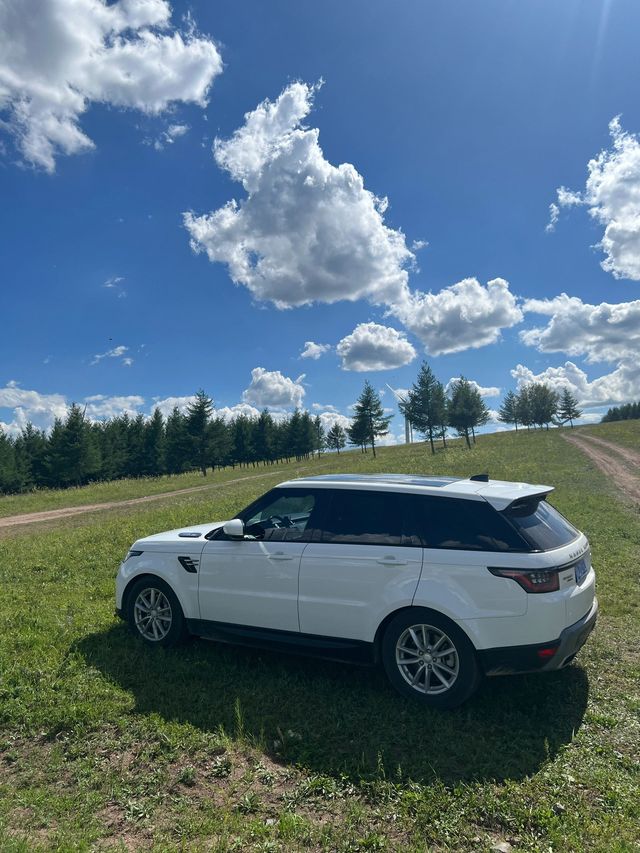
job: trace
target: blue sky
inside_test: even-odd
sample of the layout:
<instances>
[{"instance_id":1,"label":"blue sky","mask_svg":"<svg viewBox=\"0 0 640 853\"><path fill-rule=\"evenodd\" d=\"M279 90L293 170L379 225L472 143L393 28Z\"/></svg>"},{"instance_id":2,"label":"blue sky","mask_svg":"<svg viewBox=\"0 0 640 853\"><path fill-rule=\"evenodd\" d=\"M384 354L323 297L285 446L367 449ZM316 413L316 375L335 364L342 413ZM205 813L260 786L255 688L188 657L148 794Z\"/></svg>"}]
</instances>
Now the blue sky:
<instances>
[{"instance_id":1,"label":"blue sky","mask_svg":"<svg viewBox=\"0 0 640 853\"><path fill-rule=\"evenodd\" d=\"M347 414L366 378L378 388L408 388L424 356L444 382L463 373L489 392L485 401L494 410L503 392L535 377L574 390L591 414L640 395L640 298L640 102L638 98L640 7L635 0L487 0L380 2L175 2L131 0L105 8L96 0L81 0L82 16L72 20L69 0L51 0L34 33L32 1L0 0L0 172L3 321L0 342L0 422L15 432L28 418L45 427L71 400L85 402L95 418L125 410L148 412L158 400L165 408L203 386L220 409L246 405L286 410L299 403L332 417ZM239 204L224 227L203 218L234 200ZM307 341L328 346L317 358L300 357ZM305 146L297 180L292 145ZM219 138L217 163L211 144Z\"/></svg>"}]
</instances>

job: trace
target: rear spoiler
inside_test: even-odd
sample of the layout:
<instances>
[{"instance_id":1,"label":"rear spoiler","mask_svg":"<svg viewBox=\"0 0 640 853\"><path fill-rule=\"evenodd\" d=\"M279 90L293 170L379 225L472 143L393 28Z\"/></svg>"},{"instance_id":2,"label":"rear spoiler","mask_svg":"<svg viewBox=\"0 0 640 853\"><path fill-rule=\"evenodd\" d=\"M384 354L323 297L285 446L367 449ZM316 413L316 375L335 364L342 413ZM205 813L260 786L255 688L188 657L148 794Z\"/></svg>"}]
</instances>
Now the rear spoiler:
<instances>
[{"instance_id":1,"label":"rear spoiler","mask_svg":"<svg viewBox=\"0 0 640 853\"><path fill-rule=\"evenodd\" d=\"M530 505L535 502L536 504L543 500L554 490L551 486L545 491L539 491L526 495L521 496L507 504L501 511L515 511L522 507Z\"/></svg>"}]
</instances>

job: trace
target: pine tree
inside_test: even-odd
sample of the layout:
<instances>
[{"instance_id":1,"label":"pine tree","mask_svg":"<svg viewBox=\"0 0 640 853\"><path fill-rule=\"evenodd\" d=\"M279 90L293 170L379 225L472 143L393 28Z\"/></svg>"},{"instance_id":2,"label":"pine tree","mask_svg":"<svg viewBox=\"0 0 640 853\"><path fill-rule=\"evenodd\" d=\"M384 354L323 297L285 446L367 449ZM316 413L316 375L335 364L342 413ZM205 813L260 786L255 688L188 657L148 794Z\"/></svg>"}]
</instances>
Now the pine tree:
<instances>
[{"instance_id":1,"label":"pine tree","mask_svg":"<svg viewBox=\"0 0 640 853\"><path fill-rule=\"evenodd\" d=\"M340 424L336 423L331 428L327 434L326 443L329 448L337 451L339 455L341 449L345 448L346 442L346 434L343 428Z\"/></svg>"},{"instance_id":2,"label":"pine tree","mask_svg":"<svg viewBox=\"0 0 640 853\"><path fill-rule=\"evenodd\" d=\"M471 449L470 434L471 432L475 444L475 427L485 424L489 418L489 412L478 390L466 378L462 377L453 383L448 408L449 425L456 429L459 435L464 436L468 448Z\"/></svg>"},{"instance_id":3,"label":"pine tree","mask_svg":"<svg viewBox=\"0 0 640 853\"><path fill-rule=\"evenodd\" d=\"M146 421L144 426L143 447L143 454L142 473L147 475L156 476L165 472L165 429L164 420L159 409L155 408L151 417Z\"/></svg>"},{"instance_id":4,"label":"pine tree","mask_svg":"<svg viewBox=\"0 0 640 853\"><path fill-rule=\"evenodd\" d=\"M0 427L0 492L11 493L20 490L20 484L16 465L15 448L14 443L10 437Z\"/></svg>"},{"instance_id":5,"label":"pine tree","mask_svg":"<svg viewBox=\"0 0 640 853\"><path fill-rule=\"evenodd\" d=\"M434 440L440 433L441 427L446 419L446 408L444 388L436 378L425 360L421 367L416 381L409 392L407 400L404 405L406 415L413 426L429 440L432 454L435 454Z\"/></svg>"},{"instance_id":6,"label":"pine tree","mask_svg":"<svg viewBox=\"0 0 640 853\"><path fill-rule=\"evenodd\" d=\"M314 431L314 448L318 456L326 449L326 441L325 430L319 415L317 415L313 421Z\"/></svg>"},{"instance_id":7,"label":"pine tree","mask_svg":"<svg viewBox=\"0 0 640 853\"><path fill-rule=\"evenodd\" d=\"M255 425L254 436L255 454L257 460L264 463L272 461L275 453L275 431L273 418L266 407L261 413Z\"/></svg>"},{"instance_id":8,"label":"pine tree","mask_svg":"<svg viewBox=\"0 0 640 853\"><path fill-rule=\"evenodd\" d=\"M192 440L188 432L185 417L175 406L167 420L166 427L166 465L168 473L181 473L191 468Z\"/></svg>"},{"instance_id":9,"label":"pine tree","mask_svg":"<svg viewBox=\"0 0 640 853\"><path fill-rule=\"evenodd\" d=\"M498 420L507 424L514 424L517 433L519 420L518 407L518 401L515 393L510 390L505 396L498 414Z\"/></svg>"},{"instance_id":10,"label":"pine tree","mask_svg":"<svg viewBox=\"0 0 640 853\"><path fill-rule=\"evenodd\" d=\"M208 426L213 410L213 402L201 388L195 395L195 400L188 407L186 417L187 430L192 439L193 453L193 462L201 471L206 477L209 460L208 435Z\"/></svg>"},{"instance_id":11,"label":"pine tree","mask_svg":"<svg viewBox=\"0 0 640 853\"><path fill-rule=\"evenodd\" d=\"M524 385L517 394L516 401L516 415L522 425L526 427L528 431L533 424L532 413L532 403L531 399L530 386Z\"/></svg>"},{"instance_id":12,"label":"pine tree","mask_svg":"<svg viewBox=\"0 0 640 853\"><path fill-rule=\"evenodd\" d=\"M386 416L379 396L369 382L365 381L363 390L355 405L352 427L349 431L350 442L354 443L352 435L358 438L363 437L365 448L367 442L371 445L374 457L376 456L375 445L376 438L387 434L391 416Z\"/></svg>"},{"instance_id":13,"label":"pine tree","mask_svg":"<svg viewBox=\"0 0 640 853\"><path fill-rule=\"evenodd\" d=\"M578 400L569 389L565 387L560 398L558 410L558 417L562 423L570 422L571 429L573 427L573 420L581 417L582 413L578 406Z\"/></svg>"},{"instance_id":14,"label":"pine tree","mask_svg":"<svg viewBox=\"0 0 640 853\"><path fill-rule=\"evenodd\" d=\"M542 427L546 425L546 429L549 430L549 423L553 422L556 416L558 409L558 394L546 384L542 383L532 383L528 388L532 422Z\"/></svg>"},{"instance_id":15,"label":"pine tree","mask_svg":"<svg viewBox=\"0 0 640 853\"><path fill-rule=\"evenodd\" d=\"M213 469L227 465L230 461L232 449L232 440L231 429L221 416L216 416L210 423L208 428L209 434L208 445L209 443L210 461Z\"/></svg>"}]
</instances>

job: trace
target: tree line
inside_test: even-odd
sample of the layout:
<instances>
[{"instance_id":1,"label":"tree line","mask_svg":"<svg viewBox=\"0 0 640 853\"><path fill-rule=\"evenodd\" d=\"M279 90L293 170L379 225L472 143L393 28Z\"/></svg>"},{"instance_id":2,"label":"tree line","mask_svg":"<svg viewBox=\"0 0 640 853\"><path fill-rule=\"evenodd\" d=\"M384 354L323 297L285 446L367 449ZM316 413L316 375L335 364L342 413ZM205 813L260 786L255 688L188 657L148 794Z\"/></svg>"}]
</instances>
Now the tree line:
<instances>
[{"instance_id":1,"label":"tree line","mask_svg":"<svg viewBox=\"0 0 640 853\"><path fill-rule=\"evenodd\" d=\"M376 454L376 442L388 432L392 415L385 412L378 391L367 381L354 407L354 413L347 428L336 422L326 434L320 415L315 417L300 409L285 417L273 417L266 408L258 417L239 415L229 421L214 413L212 399L201 389L183 413L177 407L165 418L157 408L150 417L122 415L99 423L89 420L79 405L73 403L64 419L56 419L49 434L29 423L15 439L0 430L0 493L24 492L38 487L61 488L127 477L155 476L200 470L205 477L208 469L276 463L307 458L328 448L339 452L348 444ZM450 428L465 439L467 447L476 442L476 430L490 420L490 414L476 385L462 376L446 388L435 376L428 364L424 362L412 387L398 405L401 412L417 432L423 435L435 454L435 441L441 441L445 449ZM575 397L566 388L560 395L544 383L529 383L517 393L508 391L497 416L501 422L533 429L571 423L582 414ZM609 419L638 416L638 403L610 410Z\"/></svg>"},{"instance_id":2,"label":"tree line","mask_svg":"<svg viewBox=\"0 0 640 853\"><path fill-rule=\"evenodd\" d=\"M49 434L28 423L17 437L12 438L0 429L0 493L17 493L40 487L61 488L122 478L176 474L199 469L205 476L208 469L276 463L285 460L306 458L332 445L319 416L314 418L306 411L297 410L287 418L275 418L265 409L257 418L240 415L229 421L214 415L212 400L200 390L184 414L176 406L166 419L157 408L150 417L122 415L102 422L94 422L88 419L80 406L73 404L64 419L56 419Z\"/></svg>"},{"instance_id":3,"label":"tree line","mask_svg":"<svg viewBox=\"0 0 640 853\"><path fill-rule=\"evenodd\" d=\"M602 418L602 422L611 422L632 419L640 419L640 401L623 405L619 407L611 407Z\"/></svg>"},{"instance_id":4,"label":"tree line","mask_svg":"<svg viewBox=\"0 0 640 853\"><path fill-rule=\"evenodd\" d=\"M573 429L573 421L579 418L583 413L578 406L578 399L566 387L560 394L544 383L529 383L521 388L518 394L510 391L506 394L498 414L499 421L515 426L516 432L519 426L530 428L544 428L549 429L549 425L562 426L568 422Z\"/></svg>"}]
</instances>

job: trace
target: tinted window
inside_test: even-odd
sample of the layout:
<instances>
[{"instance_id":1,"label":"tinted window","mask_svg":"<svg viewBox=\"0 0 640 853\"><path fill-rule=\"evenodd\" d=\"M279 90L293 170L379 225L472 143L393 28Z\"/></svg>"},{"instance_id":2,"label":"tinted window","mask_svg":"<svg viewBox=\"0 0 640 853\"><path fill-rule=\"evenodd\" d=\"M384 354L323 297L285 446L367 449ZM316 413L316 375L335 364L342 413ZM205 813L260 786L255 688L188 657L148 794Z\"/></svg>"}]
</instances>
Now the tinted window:
<instances>
[{"instance_id":1,"label":"tinted window","mask_svg":"<svg viewBox=\"0 0 640 853\"><path fill-rule=\"evenodd\" d=\"M560 513L545 500L519 501L507 509L504 514L534 549L547 550L563 546L573 541L578 537L579 533Z\"/></svg>"},{"instance_id":2,"label":"tinted window","mask_svg":"<svg viewBox=\"0 0 640 853\"><path fill-rule=\"evenodd\" d=\"M257 501L240 514L245 524L245 534L261 540L278 541L289 541L302 539L309 530L309 523L316 505L316 493L300 489L276 489Z\"/></svg>"},{"instance_id":3,"label":"tinted window","mask_svg":"<svg viewBox=\"0 0 640 853\"><path fill-rule=\"evenodd\" d=\"M403 518L404 496L399 493L362 490L335 490L332 494L327 520L324 525L321 542L378 545L395 545L412 544L403 540Z\"/></svg>"},{"instance_id":4,"label":"tinted window","mask_svg":"<svg viewBox=\"0 0 640 853\"><path fill-rule=\"evenodd\" d=\"M418 534L427 548L493 551L525 551L529 549L527 544L503 517L484 501L412 495L409 496L413 511L412 515Z\"/></svg>"}]
</instances>

